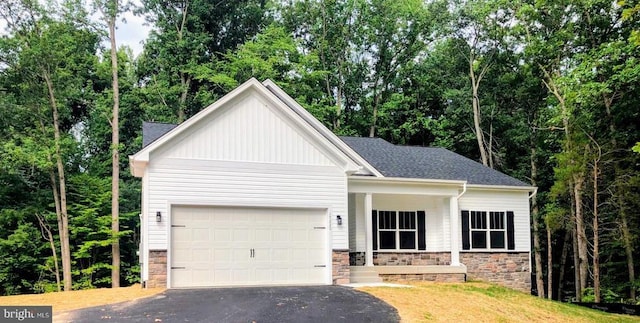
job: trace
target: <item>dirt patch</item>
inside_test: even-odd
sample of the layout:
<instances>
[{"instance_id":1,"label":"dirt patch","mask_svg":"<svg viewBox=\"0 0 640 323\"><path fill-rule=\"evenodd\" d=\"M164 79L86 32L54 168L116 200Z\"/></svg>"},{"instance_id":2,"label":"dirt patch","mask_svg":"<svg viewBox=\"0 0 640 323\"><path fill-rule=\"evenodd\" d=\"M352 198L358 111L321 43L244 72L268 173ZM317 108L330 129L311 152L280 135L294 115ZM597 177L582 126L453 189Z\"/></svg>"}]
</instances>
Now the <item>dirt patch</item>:
<instances>
[{"instance_id":1,"label":"dirt patch","mask_svg":"<svg viewBox=\"0 0 640 323\"><path fill-rule=\"evenodd\" d=\"M54 314L66 311L108 304L116 303L138 299L151 296L162 292L164 289L158 288L148 289L144 289L138 284L133 286L114 289L108 288L51 293L9 296L4 296L0 297L0 305L23 305L27 306L36 305L40 305L53 306L53 310Z\"/></svg>"}]
</instances>

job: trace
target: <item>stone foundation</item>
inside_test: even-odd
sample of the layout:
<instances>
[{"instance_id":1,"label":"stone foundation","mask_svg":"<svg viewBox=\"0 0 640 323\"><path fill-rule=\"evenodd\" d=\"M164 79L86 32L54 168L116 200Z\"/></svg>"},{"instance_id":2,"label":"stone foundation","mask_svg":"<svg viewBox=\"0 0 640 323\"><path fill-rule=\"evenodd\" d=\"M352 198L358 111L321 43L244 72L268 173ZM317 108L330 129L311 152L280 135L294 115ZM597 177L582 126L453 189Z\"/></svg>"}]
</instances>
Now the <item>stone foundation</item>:
<instances>
[{"instance_id":1,"label":"stone foundation","mask_svg":"<svg viewBox=\"0 0 640 323\"><path fill-rule=\"evenodd\" d=\"M348 284L350 281L350 265L349 267L350 259L349 250L332 250L332 278L333 284Z\"/></svg>"},{"instance_id":2,"label":"stone foundation","mask_svg":"<svg viewBox=\"0 0 640 323\"><path fill-rule=\"evenodd\" d=\"M381 266L424 266L428 265L441 266L449 266L451 259L450 252L425 252L403 253L382 253L374 252L373 259L374 265Z\"/></svg>"},{"instance_id":3,"label":"stone foundation","mask_svg":"<svg viewBox=\"0 0 640 323\"><path fill-rule=\"evenodd\" d=\"M477 279L495 283L503 286L530 293L531 289L531 277L529 265L529 258L530 256L528 252L481 253L465 252L460 252L460 260L467 268L467 279Z\"/></svg>"},{"instance_id":4,"label":"stone foundation","mask_svg":"<svg viewBox=\"0 0 640 323\"><path fill-rule=\"evenodd\" d=\"M349 260L350 266L364 266L366 261L365 258L365 252L350 252L349 255Z\"/></svg>"},{"instance_id":5,"label":"stone foundation","mask_svg":"<svg viewBox=\"0 0 640 323\"><path fill-rule=\"evenodd\" d=\"M158 288L156 287L165 288L167 285L167 250L150 250L148 260L149 277L146 283L146 287L151 288Z\"/></svg>"},{"instance_id":6,"label":"stone foundation","mask_svg":"<svg viewBox=\"0 0 640 323\"><path fill-rule=\"evenodd\" d=\"M409 281L423 281L446 282L465 282L465 274L459 273L451 273L447 274L441 273L436 274L381 274L380 277L386 282Z\"/></svg>"}]
</instances>

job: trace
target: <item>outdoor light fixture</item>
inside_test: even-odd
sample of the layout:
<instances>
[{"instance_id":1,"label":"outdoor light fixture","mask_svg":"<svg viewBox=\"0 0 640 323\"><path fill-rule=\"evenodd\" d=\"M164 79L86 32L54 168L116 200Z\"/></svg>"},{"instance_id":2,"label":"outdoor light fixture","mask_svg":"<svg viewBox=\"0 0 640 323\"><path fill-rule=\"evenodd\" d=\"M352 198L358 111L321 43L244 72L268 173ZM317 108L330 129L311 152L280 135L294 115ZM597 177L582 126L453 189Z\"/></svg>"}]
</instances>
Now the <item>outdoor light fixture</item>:
<instances>
[{"instance_id":1,"label":"outdoor light fixture","mask_svg":"<svg viewBox=\"0 0 640 323\"><path fill-rule=\"evenodd\" d=\"M161 222L162 218L161 212L159 211L157 211L156 214L156 222Z\"/></svg>"},{"instance_id":2,"label":"outdoor light fixture","mask_svg":"<svg viewBox=\"0 0 640 323\"><path fill-rule=\"evenodd\" d=\"M341 215L337 215L337 223L338 225L342 225L342 219Z\"/></svg>"}]
</instances>

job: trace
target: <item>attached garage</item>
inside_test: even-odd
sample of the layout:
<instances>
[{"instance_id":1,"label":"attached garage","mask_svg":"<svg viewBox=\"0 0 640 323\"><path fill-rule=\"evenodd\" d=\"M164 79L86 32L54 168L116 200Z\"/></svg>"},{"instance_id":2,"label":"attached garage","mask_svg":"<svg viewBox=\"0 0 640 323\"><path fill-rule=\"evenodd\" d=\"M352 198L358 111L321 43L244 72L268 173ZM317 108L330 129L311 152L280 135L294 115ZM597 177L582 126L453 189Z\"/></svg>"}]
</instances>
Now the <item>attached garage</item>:
<instances>
[{"instance_id":1,"label":"attached garage","mask_svg":"<svg viewBox=\"0 0 640 323\"><path fill-rule=\"evenodd\" d=\"M339 284L349 282L348 176L352 174L373 175L369 168L362 169L363 159L272 82L251 79L180 125L143 123L143 149L129 158L133 175L142 178L141 243L141 280L145 286L173 288L268 285Z\"/></svg>"},{"instance_id":2,"label":"attached garage","mask_svg":"<svg viewBox=\"0 0 640 323\"><path fill-rule=\"evenodd\" d=\"M331 264L328 241L328 215L326 209L234 207L173 206L171 214L171 242L169 258L170 266L170 288L190 287L314 284L326 284L330 279Z\"/></svg>"}]
</instances>

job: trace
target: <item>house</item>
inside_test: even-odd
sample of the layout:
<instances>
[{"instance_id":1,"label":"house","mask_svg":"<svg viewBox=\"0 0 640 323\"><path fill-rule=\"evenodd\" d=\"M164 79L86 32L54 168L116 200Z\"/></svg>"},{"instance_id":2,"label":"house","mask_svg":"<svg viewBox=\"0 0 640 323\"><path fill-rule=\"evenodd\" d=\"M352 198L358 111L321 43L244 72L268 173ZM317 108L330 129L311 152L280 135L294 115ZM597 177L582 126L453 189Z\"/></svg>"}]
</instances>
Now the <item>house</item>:
<instances>
[{"instance_id":1,"label":"house","mask_svg":"<svg viewBox=\"0 0 640 323\"><path fill-rule=\"evenodd\" d=\"M141 241L140 254L142 280L148 288L157 286L171 288L221 286L328 284L401 279L448 281L464 281L470 278L490 281L528 292L530 288L530 228L529 198L536 190L531 186L445 149L397 146L378 138L337 137L270 80L262 82L251 79L180 125L144 123L144 148L130 158L131 174L142 179Z\"/></svg>"}]
</instances>

